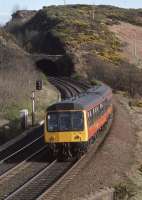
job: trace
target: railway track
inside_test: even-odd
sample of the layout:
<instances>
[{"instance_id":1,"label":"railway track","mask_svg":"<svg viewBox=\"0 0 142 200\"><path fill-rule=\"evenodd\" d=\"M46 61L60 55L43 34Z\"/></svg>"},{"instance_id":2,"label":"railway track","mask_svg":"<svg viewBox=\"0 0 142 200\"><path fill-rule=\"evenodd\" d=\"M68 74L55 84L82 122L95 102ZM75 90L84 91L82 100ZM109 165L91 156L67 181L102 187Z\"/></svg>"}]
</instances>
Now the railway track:
<instances>
[{"instance_id":1,"label":"railway track","mask_svg":"<svg viewBox=\"0 0 142 200\"><path fill-rule=\"evenodd\" d=\"M75 85L76 85L84 91L85 91L89 88L93 86L89 85L91 84L85 81L81 80L78 81L72 78L64 77L62 77L62 80L70 82Z\"/></svg>"},{"instance_id":2,"label":"railway track","mask_svg":"<svg viewBox=\"0 0 142 200\"><path fill-rule=\"evenodd\" d=\"M42 170L28 182L5 198L5 200L24 200L26 199L31 200L36 199L39 195L40 194L48 188L55 182L56 182L58 178L62 176L74 163L76 161L64 162L59 162L55 160L56 161L54 161Z\"/></svg>"},{"instance_id":3,"label":"railway track","mask_svg":"<svg viewBox=\"0 0 142 200\"><path fill-rule=\"evenodd\" d=\"M41 127L37 127L24 133L21 138L17 141L13 142L13 144L9 145L8 144L9 142L3 146L5 147L0 147L0 161L4 159L9 156L15 152L19 150L29 143L33 141L37 138L41 136L43 133L43 126L39 126Z\"/></svg>"},{"instance_id":4,"label":"railway track","mask_svg":"<svg viewBox=\"0 0 142 200\"><path fill-rule=\"evenodd\" d=\"M77 86L77 82L74 81L73 83L73 80L65 78L66 77L59 79L61 78L49 77L48 76L48 80L53 84L60 90L62 97L62 99L68 98L78 95L87 89L87 86L83 85L85 84L78 83L78 84Z\"/></svg>"},{"instance_id":5,"label":"railway track","mask_svg":"<svg viewBox=\"0 0 142 200\"><path fill-rule=\"evenodd\" d=\"M41 137L37 138L33 141L20 149L9 156L0 161L0 175L4 174L5 173L9 170L13 168L28 157L32 154L36 152L34 151L41 149L39 148L43 147L44 143L43 136L39 136Z\"/></svg>"},{"instance_id":6,"label":"railway track","mask_svg":"<svg viewBox=\"0 0 142 200\"><path fill-rule=\"evenodd\" d=\"M17 165L9 171L1 176L0 177L0 199L4 199L13 192L17 190L18 188L22 186L31 179L37 174L49 165L50 163L47 158L47 148L48 147L44 146L43 147L30 156L28 158Z\"/></svg>"}]
</instances>

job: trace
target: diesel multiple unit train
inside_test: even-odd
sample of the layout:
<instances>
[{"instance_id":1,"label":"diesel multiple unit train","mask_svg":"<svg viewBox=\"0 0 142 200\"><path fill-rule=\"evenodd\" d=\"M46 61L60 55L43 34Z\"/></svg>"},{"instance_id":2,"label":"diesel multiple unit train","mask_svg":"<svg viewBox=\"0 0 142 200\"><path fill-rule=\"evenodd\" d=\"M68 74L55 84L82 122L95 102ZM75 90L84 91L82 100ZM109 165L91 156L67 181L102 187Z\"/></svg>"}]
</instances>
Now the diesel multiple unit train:
<instances>
[{"instance_id":1,"label":"diesel multiple unit train","mask_svg":"<svg viewBox=\"0 0 142 200\"><path fill-rule=\"evenodd\" d=\"M112 91L107 85L103 84L102 85L93 87L85 92L87 93L81 94L77 97L73 97L69 99L59 102L48 107L45 119L45 126L44 135L45 141L48 145L48 150L50 154L59 156L72 157L79 156L86 152L90 144L93 143L100 130L104 127L112 116L113 111L112 102Z\"/></svg>"}]
</instances>

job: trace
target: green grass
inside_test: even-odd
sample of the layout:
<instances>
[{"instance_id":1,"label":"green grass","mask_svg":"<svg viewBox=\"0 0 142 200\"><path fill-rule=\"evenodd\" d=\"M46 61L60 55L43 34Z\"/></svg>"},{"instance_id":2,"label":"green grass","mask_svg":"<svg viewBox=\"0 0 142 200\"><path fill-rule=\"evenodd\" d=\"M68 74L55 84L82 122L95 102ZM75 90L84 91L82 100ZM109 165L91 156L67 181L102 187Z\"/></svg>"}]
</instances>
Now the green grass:
<instances>
[{"instance_id":1,"label":"green grass","mask_svg":"<svg viewBox=\"0 0 142 200\"><path fill-rule=\"evenodd\" d=\"M138 99L134 99L130 101L129 100L129 105L132 106L142 108L142 100ZM141 169L142 169L142 168L141 167Z\"/></svg>"},{"instance_id":2,"label":"green grass","mask_svg":"<svg viewBox=\"0 0 142 200\"><path fill-rule=\"evenodd\" d=\"M92 86L97 85L101 85L103 83L100 81L95 79L91 79L90 83Z\"/></svg>"},{"instance_id":3,"label":"green grass","mask_svg":"<svg viewBox=\"0 0 142 200\"><path fill-rule=\"evenodd\" d=\"M132 198L133 196L134 198L135 192L134 190L135 186L134 187L132 183L130 183L132 184L128 183L120 183L116 185L115 184L114 190L115 188L114 199L115 200L128 200Z\"/></svg>"}]
</instances>

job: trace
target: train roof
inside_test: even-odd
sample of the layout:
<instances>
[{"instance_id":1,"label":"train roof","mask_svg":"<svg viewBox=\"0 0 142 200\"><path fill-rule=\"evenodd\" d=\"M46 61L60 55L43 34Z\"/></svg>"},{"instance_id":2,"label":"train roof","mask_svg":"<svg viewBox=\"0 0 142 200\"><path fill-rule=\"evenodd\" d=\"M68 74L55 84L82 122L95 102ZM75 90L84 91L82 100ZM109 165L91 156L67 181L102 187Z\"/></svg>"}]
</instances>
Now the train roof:
<instances>
[{"instance_id":1,"label":"train roof","mask_svg":"<svg viewBox=\"0 0 142 200\"><path fill-rule=\"evenodd\" d=\"M91 107L96 104L96 105L101 101L107 96L112 95L112 93L111 89L107 85L103 84L102 85L93 87L89 89L84 93L82 93L78 96L70 98L54 104L47 108L47 111L62 110L78 110L89 109Z\"/></svg>"}]
</instances>

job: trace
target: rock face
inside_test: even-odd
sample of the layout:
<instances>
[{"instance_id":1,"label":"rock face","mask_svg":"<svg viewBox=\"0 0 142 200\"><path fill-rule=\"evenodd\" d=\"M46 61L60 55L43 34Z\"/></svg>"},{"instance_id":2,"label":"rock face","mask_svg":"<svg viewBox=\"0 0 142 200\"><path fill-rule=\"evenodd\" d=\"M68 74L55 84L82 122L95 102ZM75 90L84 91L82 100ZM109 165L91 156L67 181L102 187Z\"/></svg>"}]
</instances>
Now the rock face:
<instances>
[{"instance_id":1,"label":"rock face","mask_svg":"<svg viewBox=\"0 0 142 200\"><path fill-rule=\"evenodd\" d=\"M20 10L22 11L18 11L12 14L12 19L10 23L18 21L16 22L20 23L25 23L33 17L34 17L37 12L38 11L32 11L24 10Z\"/></svg>"}]
</instances>

